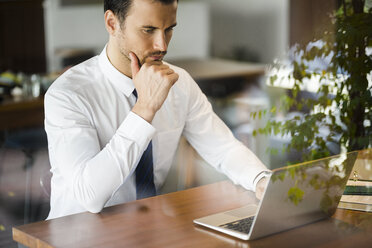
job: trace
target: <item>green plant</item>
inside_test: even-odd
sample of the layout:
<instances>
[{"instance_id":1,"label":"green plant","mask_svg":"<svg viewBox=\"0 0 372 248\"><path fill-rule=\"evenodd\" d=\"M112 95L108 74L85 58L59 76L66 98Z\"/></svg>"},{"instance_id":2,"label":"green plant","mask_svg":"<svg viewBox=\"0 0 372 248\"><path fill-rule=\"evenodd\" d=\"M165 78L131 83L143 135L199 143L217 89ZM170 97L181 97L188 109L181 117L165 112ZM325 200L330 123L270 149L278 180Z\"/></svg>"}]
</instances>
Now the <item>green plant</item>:
<instances>
[{"instance_id":1,"label":"green plant","mask_svg":"<svg viewBox=\"0 0 372 248\"><path fill-rule=\"evenodd\" d=\"M271 75L270 80L272 86L284 81L293 83L291 94L283 96L279 107L274 106L270 111L264 110L252 115L261 116L268 113L275 114L279 111L284 112L291 110L302 111L306 109L310 110L302 116L284 121L269 120L265 127L259 128L258 133L269 135L274 134L291 135L291 142L283 149L286 151L297 150L301 152L303 161L307 161L329 156L331 153L327 144L334 143L351 151L371 147L372 141L372 25L372 6L371 1L357 0L343 0L338 8L330 19L333 24L334 30L329 30L320 41L304 47L295 46L293 52L295 59L285 66L281 63L274 64L275 74ZM308 82L315 82L319 85L314 98L302 98L301 93ZM327 67L322 68L312 68L310 64L318 59L328 61ZM288 66L292 69L288 75L282 76L275 73ZM326 135L320 133L321 129L327 129Z\"/></svg>"}]
</instances>

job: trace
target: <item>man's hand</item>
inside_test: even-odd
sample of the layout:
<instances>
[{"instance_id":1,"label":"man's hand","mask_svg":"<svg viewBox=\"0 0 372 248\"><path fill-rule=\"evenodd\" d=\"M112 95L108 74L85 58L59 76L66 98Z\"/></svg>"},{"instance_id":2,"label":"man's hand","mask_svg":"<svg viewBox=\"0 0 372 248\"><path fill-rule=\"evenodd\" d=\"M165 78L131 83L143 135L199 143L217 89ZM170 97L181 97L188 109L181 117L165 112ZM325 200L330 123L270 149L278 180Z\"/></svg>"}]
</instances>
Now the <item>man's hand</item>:
<instances>
[{"instance_id":1,"label":"man's hand","mask_svg":"<svg viewBox=\"0 0 372 248\"><path fill-rule=\"evenodd\" d=\"M268 183L269 178L265 177L264 177L262 178L261 178L258 182L256 186L256 198L260 200L262 199L265 189Z\"/></svg>"},{"instance_id":2,"label":"man's hand","mask_svg":"<svg viewBox=\"0 0 372 248\"><path fill-rule=\"evenodd\" d=\"M178 79L179 75L172 70L169 66L164 64L160 61L155 61L143 64L141 68L137 57L133 52L129 53L131 61L131 65L132 77L138 96L137 102L133 108L132 111L150 123L153 119L156 112L160 109L168 95L170 89Z\"/></svg>"}]
</instances>

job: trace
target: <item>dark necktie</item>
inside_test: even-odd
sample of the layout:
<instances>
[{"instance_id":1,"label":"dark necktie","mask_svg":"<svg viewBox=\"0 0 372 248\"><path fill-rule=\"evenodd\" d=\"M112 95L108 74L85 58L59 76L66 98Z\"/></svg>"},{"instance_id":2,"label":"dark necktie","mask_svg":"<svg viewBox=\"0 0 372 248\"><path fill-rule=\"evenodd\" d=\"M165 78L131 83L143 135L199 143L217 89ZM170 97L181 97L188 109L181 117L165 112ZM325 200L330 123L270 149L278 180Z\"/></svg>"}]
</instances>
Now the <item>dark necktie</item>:
<instances>
[{"instance_id":1,"label":"dark necktie","mask_svg":"<svg viewBox=\"0 0 372 248\"><path fill-rule=\"evenodd\" d=\"M135 171L136 177L136 192L137 199L140 199L153 196L156 195L156 191L154 183L153 163L152 148L152 142L151 140L148 146L144 152L139 162ZM133 94L136 98L137 100L137 93L134 89Z\"/></svg>"}]
</instances>

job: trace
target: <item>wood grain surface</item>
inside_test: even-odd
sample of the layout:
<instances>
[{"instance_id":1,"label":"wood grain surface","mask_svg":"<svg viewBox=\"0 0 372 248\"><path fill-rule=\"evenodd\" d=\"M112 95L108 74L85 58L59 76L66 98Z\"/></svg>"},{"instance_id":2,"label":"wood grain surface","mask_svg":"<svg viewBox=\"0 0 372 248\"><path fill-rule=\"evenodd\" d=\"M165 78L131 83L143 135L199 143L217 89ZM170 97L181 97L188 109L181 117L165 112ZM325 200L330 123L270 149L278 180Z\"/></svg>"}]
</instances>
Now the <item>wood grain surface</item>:
<instances>
[{"instance_id":1,"label":"wood grain surface","mask_svg":"<svg viewBox=\"0 0 372 248\"><path fill-rule=\"evenodd\" d=\"M83 213L47 221L35 223L13 228L13 237L15 241L30 247L152 247L274 247L369 247L372 242L372 235L369 235L372 225L372 214L352 211L338 210L333 218L294 229L253 241L243 241L193 224L193 219L242 206L256 201L253 193L245 190L227 181L141 200L106 208L100 214Z\"/></svg>"}]
</instances>

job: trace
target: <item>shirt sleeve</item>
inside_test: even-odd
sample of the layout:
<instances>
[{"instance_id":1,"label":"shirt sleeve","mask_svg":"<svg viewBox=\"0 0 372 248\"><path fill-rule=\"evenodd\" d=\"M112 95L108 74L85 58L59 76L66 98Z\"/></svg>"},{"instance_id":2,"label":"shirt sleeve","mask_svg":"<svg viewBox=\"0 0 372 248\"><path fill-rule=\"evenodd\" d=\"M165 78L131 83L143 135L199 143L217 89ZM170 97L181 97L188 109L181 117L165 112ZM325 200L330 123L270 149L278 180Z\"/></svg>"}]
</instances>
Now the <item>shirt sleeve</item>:
<instances>
[{"instance_id":1,"label":"shirt sleeve","mask_svg":"<svg viewBox=\"0 0 372 248\"><path fill-rule=\"evenodd\" d=\"M242 185L246 189L255 191L254 178L263 171L269 171L266 167L257 157L254 153L234 137L232 133L222 120L214 113L211 104L194 81L190 76L189 83L190 91L189 110L185 127L184 132L185 137L200 155L203 159L230 178L234 183Z\"/></svg>"},{"instance_id":2,"label":"shirt sleeve","mask_svg":"<svg viewBox=\"0 0 372 248\"><path fill-rule=\"evenodd\" d=\"M47 92L45 99L45 127L48 138L49 154L53 170L59 173L72 191L75 198L85 209L91 212L100 212L107 202L119 187L132 173L136 164L155 133L155 128L143 119L132 112L130 112L121 124L109 142L101 149L95 127L89 115L88 104L84 102L83 98L78 96L73 92L57 90L52 90Z\"/></svg>"}]
</instances>

